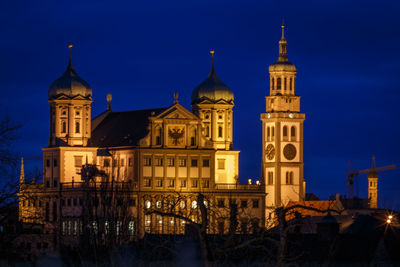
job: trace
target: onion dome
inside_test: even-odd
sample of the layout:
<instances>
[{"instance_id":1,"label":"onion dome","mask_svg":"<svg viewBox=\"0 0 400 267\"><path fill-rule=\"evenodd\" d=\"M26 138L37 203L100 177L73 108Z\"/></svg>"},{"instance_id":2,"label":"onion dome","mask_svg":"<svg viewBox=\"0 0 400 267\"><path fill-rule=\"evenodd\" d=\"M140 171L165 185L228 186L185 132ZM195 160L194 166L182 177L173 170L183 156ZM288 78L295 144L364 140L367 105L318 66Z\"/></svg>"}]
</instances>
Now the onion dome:
<instances>
[{"instance_id":1,"label":"onion dome","mask_svg":"<svg viewBox=\"0 0 400 267\"><path fill-rule=\"evenodd\" d=\"M89 84L78 75L75 70L72 64L71 55L71 51L72 45L69 45L70 50L70 54L69 63L67 68L63 75L52 83L49 89L48 94L49 99L53 99L59 96L64 95L71 98L79 95L87 98L91 98L92 94L92 90Z\"/></svg>"},{"instance_id":2,"label":"onion dome","mask_svg":"<svg viewBox=\"0 0 400 267\"><path fill-rule=\"evenodd\" d=\"M214 56L214 50L211 51L212 57L212 61L211 70L207 78L198 86L193 90L192 95L192 104L196 104L200 103L204 101L209 101L213 103L216 103L221 100L229 104L233 104L234 96L232 90L219 79L215 72L213 56Z\"/></svg>"},{"instance_id":3,"label":"onion dome","mask_svg":"<svg viewBox=\"0 0 400 267\"><path fill-rule=\"evenodd\" d=\"M282 25L282 37L280 41L279 42L279 56L277 62L269 66L269 72L279 72L284 71L293 72L297 72L296 66L293 64L288 60L287 51L287 42L284 36L284 25Z\"/></svg>"}]
</instances>

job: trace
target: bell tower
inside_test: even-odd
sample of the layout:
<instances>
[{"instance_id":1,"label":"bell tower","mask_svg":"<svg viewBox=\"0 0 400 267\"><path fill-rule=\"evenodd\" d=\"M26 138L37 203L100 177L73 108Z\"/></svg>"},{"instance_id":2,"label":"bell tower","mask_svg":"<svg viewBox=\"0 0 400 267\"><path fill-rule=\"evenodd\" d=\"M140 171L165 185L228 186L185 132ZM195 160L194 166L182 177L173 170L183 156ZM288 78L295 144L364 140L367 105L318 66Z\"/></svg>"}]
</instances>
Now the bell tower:
<instances>
[{"instance_id":1,"label":"bell tower","mask_svg":"<svg viewBox=\"0 0 400 267\"><path fill-rule=\"evenodd\" d=\"M269 66L270 86L269 94L266 98L266 113L261 114L262 128L262 176L266 191L266 206L272 210L275 207L285 205L290 201L299 201L304 200L305 194L305 183L303 175L303 123L305 119L305 114L300 113L300 97L296 93L296 78L297 70L296 66L289 61L287 53L287 42L285 38L285 28L282 24L282 36L279 42L279 56L277 62Z\"/></svg>"}]
</instances>

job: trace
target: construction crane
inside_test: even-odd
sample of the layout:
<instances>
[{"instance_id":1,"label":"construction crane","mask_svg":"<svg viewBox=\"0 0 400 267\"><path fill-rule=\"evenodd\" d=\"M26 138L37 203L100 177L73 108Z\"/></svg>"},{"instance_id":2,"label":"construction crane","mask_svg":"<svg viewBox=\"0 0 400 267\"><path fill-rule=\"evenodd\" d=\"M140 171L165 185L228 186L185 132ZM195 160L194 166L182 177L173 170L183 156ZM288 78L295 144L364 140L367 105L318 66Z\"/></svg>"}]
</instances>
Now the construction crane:
<instances>
[{"instance_id":1,"label":"construction crane","mask_svg":"<svg viewBox=\"0 0 400 267\"><path fill-rule=\"evenodd\" d=\"M368 196L370 199L370 206L377 209L377 192L378 172L379 172L397 169L395 164L379 167L377 168L375 165L375 155L373 155L372 160L372 164L371 168L362 170L354 171L352 166L351 159L346 170L346 174L348 189L348 196L350 199L354 197L354 184L356 184L356 196L358 196L358 175L364 174L368 174Z\"/></svg>"}]
</instances>

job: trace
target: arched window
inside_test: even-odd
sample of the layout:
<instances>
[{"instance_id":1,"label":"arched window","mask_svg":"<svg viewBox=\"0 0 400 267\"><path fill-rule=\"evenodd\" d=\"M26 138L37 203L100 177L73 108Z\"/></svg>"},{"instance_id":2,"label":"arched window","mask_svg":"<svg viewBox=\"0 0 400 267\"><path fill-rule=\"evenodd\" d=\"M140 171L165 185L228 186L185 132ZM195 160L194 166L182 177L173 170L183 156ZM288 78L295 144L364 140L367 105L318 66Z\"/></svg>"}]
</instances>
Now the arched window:
<instances>
[{"instance_id":1,"label":"arched window","mask_svg":"<svg viewBox=\"0 0 400 267\"><path fill-rule=\"evenodd\" d=\"M275 89L274 78L271 78L271 89L274 90Z\"/></svg>"},{"instance_id":2,"label":"arched window","mask_svg":"<svg viewBox=\"0 0 400 267\"><path fill-rule=\"evenodd\" d=\"M281 78L277 78L277 90L280 90L281 88Z\"/></svg>"},{"instance_id":3,"label":"arched window","mask_svg":"<svg viewBox=\"0 0 400 267\"><path fill-rule=\"evenodd\" d=\"M222 138L223 136L223 130L222 126L219 126L218 129L218 137Z\"/></svg>"},{"instance_id":4,"label":"arched window","mask_svg":"<svg viewBox=\"0 0 400 267\"><path fill-rule=\"evenodd\" d=\"M274 127L271 127L271 133L272 131L271 137L272 135L272 140L274 140Z\"/></svg>"},{"instance_id":5,"label":"arched window","mask_svg":"<svg viewBox=\"0 0 400 267\"><path fill-rule=\"evenodd\" d=\"M283 129L283 136L286 137L288 136L288 131L287 126L284 126Z\"/></svg>"},{"instance_id":6,"label":"arched window","mask_svg":"<svg viewBox=\"0 0 400 267\"><path fill-rule=\"evenodd\" d=\"M80 124L81 123L77 122L75 124L75 133L80 133Z\"/></svg>"},{"instance_id":7,"label":"arched window","mask_svg":"<svg viewBox=\"0 0 400 267\"><path fill-rule=\"evenodd\" d=\"M290 180L289 179L289 172L286 172L286 184L289 184Z\"/></svg>"},{"instance_id":8,"label":"arched window","mask_svg":"<svg viewBox=\"0 0 400 267\"><path fill-rule=\"evenodd\" d=\"M190 140L190 144L191 146L195 146L196 144L196 129L192 129Z\"/></svg>"},{"instance_id":9,"label":"arched window","mask_svg":"<svg viewBox=\"0 0 400 267\"><path fill-rule=\"evenodd\" d=\"M294 184L293 177L293 172L290 172L290 184Z\"/></svg>"},{"instance_id":10,"label":"arched window","mask_svg":"<svg viewBox=\"0 0 400 267\"><path fill-rule=\"evenodd\" d=\"M295 126L292 126L291 129L291 135L292 141L295 141L296 137L296 130Z\"/></svg>"},{"instance_id":11,"label":"arched window","mask_svg":"<svg viewBox=\"0 0 400 267\"><path fill-rule=\"evenodd\" d=\"M62 133L66 133L66 123L64 120L62 123L62 127L61 131Z\"/></svg>"},{"instance_id":12,"label":"arched window","mask_svg":"<svg viewBox=\"0 0 400 267\"><path fill-rule=\"evenodd\" d=\"M289 83L290 81L289 89L292 90L293 89L292 86L292 78L290 78L290 79Z\"/></svg>"}]
</instances>

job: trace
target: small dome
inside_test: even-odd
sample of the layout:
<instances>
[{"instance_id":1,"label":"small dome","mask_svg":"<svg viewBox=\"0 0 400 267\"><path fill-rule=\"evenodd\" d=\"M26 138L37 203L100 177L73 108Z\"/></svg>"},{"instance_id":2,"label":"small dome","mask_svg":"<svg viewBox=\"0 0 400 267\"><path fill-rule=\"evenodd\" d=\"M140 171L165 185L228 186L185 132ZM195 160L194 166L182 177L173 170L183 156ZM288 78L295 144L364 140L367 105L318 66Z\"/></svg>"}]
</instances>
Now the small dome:
<instances>
[{"instance_id":1,"label":"small dome","mask_svg":"<svg viewBox=\"0 0 400 267\"><path fill-rule=\"evenodd\" d=\"M221 81L216 74L214 68L214 64L212 63L211 71L206 79L198 86L193 90L192 95L192 104L200 103L204 100L208 100L215 103L220 100L223 100L233 105L234 95L232 90Z\"/></svg>"},{"instance_id":2,"label":"small dome","mask_svg":"<svg viewBox=\"0 0 400 267\"><path fill-rule=\"evenodd\" d=\"M277 61L277 62L269 66L269 72L297 72L297 69L295 65L288 61L287 62L283 62Z\"/></svg>"},{"instance_id":3,"label":"small dome","mask_svg":"<svg viewBox=\"0 0 400 267\"><path fill-rule=\"evenodd\" d=\"M89 84L84 80L80 77L78 75L74 69L70 60L67 68L63 75L55 81L52 84L49 89L48 94L49 99L53 99L60 95L65 95L69 97L74 97L78 95L88 98L92 97L92 90Z\"/></svg>"}]
</instances>

